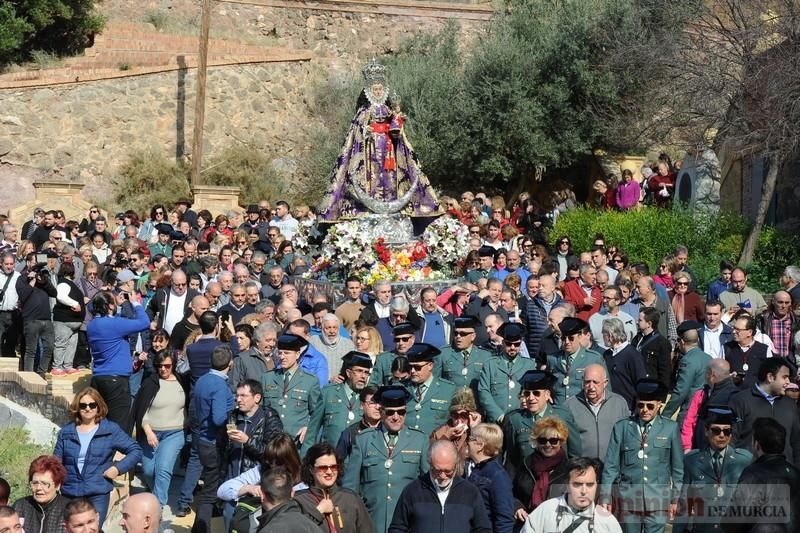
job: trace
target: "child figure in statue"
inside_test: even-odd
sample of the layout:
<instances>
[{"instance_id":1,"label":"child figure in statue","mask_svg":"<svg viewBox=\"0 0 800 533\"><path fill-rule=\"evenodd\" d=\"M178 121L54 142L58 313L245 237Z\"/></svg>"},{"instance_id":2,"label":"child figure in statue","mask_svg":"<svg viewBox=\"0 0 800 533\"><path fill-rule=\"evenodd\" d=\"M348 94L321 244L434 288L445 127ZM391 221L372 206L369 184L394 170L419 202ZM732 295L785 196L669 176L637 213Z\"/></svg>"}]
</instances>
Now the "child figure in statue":
<instances>
[{"instance_id":1,"label":"child figure in statue","mask_svg":"<svg viewBox=\"0 0 800 533\"><path fill-rule=\"evenodd\" d=\"M437 197L420 167L412 148L405 135L403 127L405 119L400 108L400 100L395 96L389 98L389 88L386 83L386 68L374 59L362 69L365 86L358 100L356 113L352 121L343 146L331 175L328 189L319 206L319 220L323 222L333 222L357 217L368 213L398 213L413 217L442 215Z\"/></svg>"}]
</instances>

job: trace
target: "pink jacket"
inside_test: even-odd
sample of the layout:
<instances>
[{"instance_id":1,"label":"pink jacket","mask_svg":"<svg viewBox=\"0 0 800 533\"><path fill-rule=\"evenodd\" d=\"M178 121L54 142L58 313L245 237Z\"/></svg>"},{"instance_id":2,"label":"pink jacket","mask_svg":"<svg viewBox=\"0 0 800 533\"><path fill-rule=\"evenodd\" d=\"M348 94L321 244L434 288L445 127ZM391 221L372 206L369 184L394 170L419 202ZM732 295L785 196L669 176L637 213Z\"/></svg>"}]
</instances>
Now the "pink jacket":
<instances>
[{"instance_id":1,"label":"pink jacket","mask_svg":"<svg viewBox=\"0 0 800 533\"><path fill-rule=\"evenodd\" d=\"M681 429L681 439L684 450L688 451L692 449L692 444L695 428L697 424L699 409L703 399L704 388L702 388L695 392L690 401Z\"/></svg>"},{"instance_id":2,"label":"pink jacket","mask_svg":"<svg viewBox=\"0 0 800 533\"><path fill-rule=\"evenodd\" d=\"M632 208L638 204L640 197L641 189L639 184L636 180L632 180L627 183L620 183L615 192L615 198L617 207L624 210Z\"/></svg>"}]
</instances>

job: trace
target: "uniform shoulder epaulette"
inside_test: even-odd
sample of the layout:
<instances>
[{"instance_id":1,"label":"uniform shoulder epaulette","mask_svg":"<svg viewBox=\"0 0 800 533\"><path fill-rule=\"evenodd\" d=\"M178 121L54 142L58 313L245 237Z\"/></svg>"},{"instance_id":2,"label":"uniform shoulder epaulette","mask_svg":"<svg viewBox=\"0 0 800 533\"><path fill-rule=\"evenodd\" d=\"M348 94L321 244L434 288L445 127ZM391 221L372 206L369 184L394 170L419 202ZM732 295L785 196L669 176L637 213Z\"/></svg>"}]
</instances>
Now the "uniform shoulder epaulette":
<instances>
[{"instance_id":1,"label":"uniform shoulder epaulette","mask_svg":"<svg viewBox=\"0 0 800 533\"><path fill-rule=\"evenodd\" d=\"M691 450L685 454L685 459L691 458L696 456L700 454L701 452L702 451L698 449L695 449Z\"/></svg>"}]
</instances>

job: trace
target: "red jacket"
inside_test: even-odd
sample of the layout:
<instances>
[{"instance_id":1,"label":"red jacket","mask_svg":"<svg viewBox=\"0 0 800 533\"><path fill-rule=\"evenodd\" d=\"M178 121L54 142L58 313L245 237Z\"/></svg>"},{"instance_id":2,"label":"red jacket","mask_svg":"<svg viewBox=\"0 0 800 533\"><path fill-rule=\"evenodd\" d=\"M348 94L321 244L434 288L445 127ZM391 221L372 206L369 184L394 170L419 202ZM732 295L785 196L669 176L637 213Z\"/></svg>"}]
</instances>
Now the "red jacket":
<instances>
[{"instance_id":1,"label":"red jacket","mask_svg":"<svg viewBox=\"0 0 800 533\"><path fill-rule=\"evenodd\" d=\"M591 295L594 299L594 305L590 306L585 305L584 301L587 295L581 286L582 280L576 279L564 283L564 299L571 304L575 306L576 310L576 317L588 321L590 316L599 311L602 300L602 292L598 286L592 286Z\"/></svg>"}]
</instances>

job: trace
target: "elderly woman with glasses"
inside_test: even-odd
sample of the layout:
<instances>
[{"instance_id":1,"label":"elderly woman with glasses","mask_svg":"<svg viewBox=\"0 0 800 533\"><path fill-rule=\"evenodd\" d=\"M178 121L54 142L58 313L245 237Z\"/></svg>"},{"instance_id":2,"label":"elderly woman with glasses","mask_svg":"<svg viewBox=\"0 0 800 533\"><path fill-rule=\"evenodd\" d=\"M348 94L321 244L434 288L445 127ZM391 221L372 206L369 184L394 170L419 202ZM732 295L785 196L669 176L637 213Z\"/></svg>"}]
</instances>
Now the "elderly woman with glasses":
<instances>
[{"instance_id":1,"label":"elderly woman with glasses","mask_svg":"<svg viewBox=\"0 0 800 533\"><path fill-rule=\"evenodd\" d=\"M534 451L523 460L523 465L517 465L513 485L515 516L517 520L524 521L529 513L546 500L558 496L563 493L568 478L567 459L564 447L569 434L567 426L560 418L553 416L546 416L537 421L532 430L530 438Z\"/></svg>"},{"instance_id":2,"label":"elderly woman with glasses","mask_svg":"<svg viewBox=\"0 0 800 533\"><path fill-rule=\"evenodd\" d=\"M28 472L29 486L31 490L31 495L19 499L14 503L13 507L25 525L26 531L30 533L63 533L64 512L70 500L59 493L67 475L67 471L58 457L41 455L30 464Z\"/></svg>"},{"instance_id":3,"label":"elderly woman with glasses","mask_svg":"<svg viewBox=\"0 0 800 533\"><path fill-rule=\"evenodd\" d=\"M324 441L311 447L304 458L302 476L308 488L297 492L294 498L300 506L303 514L315 522L323 533L375 533L375 526L361 497L348 489L339 487L337 481L343 469L343 462L332 445Z\"/></svg>"},{"instance_id":4,"label":"elderly woman with glasses","mask_svg":"<svg viewBox=\"0 0 800 533\"><path fill-rule=\"evenodd\" d=\"M133 469L142 457L141 447L117 424L107 419L108 407L100 394L95 388L87 387L76 394L70 405L69 413L72 420L62 428L57 437L54 453L66 467L67 474L61 490L67 498L85 497L93 503L100 516L100 523L104 523L108 509L110 492L113 488L113 479ZM124 458L118 462L113 461L117 452L124 454Z\"/></svg>"},{"instance_id":5,"label":"elderly woman with glasses","mask_svg":"<svg viewBox=\"0 0 800 533\"><path fill-rule=\"evenodd\" d=\"M700 295L690 289L692 282L691 276L685 272L679 271L673 275L673 287L670 298L677 325L686 320L703 322L705 318L705 308L704 303Z\"/></svg>"}]
</instances>

